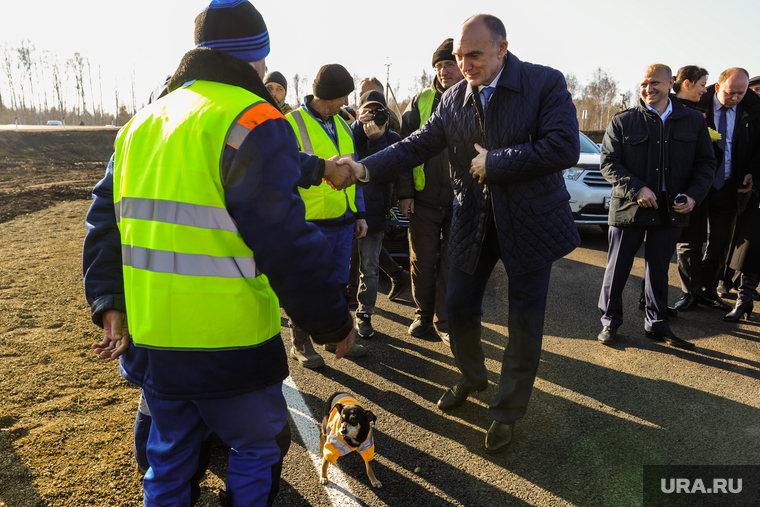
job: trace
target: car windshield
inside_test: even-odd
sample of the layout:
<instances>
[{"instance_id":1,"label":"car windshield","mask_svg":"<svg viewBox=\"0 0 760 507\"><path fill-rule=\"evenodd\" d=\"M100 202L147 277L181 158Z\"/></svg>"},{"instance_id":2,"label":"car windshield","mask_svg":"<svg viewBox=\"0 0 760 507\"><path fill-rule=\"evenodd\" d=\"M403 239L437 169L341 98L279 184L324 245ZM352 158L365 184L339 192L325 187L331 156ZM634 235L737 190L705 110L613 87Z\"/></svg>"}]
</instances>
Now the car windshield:
<instances>
[{"instance_id":1,"label":"car windshield","mask_svg":"<svg viewBox=\"0 0 760 507\"><path fill-rule=\"evenodd\" d=\"M579 133L580 143L580 149L581 153L590 154L596 154L600 153L598 146L594 143L588 137L581 133Z\"/></svg>"}]
</instances>

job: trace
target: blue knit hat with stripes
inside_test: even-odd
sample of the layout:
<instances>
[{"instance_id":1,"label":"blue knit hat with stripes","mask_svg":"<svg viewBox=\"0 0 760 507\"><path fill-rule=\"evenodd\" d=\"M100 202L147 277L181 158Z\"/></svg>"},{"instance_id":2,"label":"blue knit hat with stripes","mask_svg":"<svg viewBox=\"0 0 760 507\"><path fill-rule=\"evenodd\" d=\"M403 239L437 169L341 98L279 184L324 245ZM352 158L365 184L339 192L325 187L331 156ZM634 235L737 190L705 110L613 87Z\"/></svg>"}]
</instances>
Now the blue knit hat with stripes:
<instances>
[{"instance_id":1,"label":"blue knit hat with stripes","mask_svg":"<svg viewBox=\"0 0 760 507\"><path fill-rule=\"evenodd\" d=\"M264 59L270 53L270 43L267 28L262 16L248 0L212 0L209 4L195 19L195 39L196 47L207 47L225 52L246 62L252 62Z\"/></svg>"}]
</instances>

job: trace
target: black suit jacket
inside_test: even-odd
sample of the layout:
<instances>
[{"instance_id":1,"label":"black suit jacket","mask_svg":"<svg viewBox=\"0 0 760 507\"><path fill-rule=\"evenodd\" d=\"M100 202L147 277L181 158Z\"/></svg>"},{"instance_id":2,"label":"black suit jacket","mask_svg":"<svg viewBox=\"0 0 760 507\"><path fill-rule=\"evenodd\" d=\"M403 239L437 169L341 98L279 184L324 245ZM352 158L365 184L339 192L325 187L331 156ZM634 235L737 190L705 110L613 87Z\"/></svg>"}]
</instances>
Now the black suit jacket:
<instances>
[{"instance_id":1,"label":"black suit jacket","mask_svg":"<svg viewBox=\"0 0 760 507\"><path fill-rule=\"evenodd\" d=\"M752 174L755 185L760 185L760 132L760 98L749 89L738 106L733 134L731 160L733 177L739 184L747 174ZM712 84L699 102L700 109L705 113L708 125L717 131L714 116L713 97L716 95L715 88ZM719 147L717 142L713 142L715 155L719 165L724 156L724 150Z\"/></svg>"}]
</instances>

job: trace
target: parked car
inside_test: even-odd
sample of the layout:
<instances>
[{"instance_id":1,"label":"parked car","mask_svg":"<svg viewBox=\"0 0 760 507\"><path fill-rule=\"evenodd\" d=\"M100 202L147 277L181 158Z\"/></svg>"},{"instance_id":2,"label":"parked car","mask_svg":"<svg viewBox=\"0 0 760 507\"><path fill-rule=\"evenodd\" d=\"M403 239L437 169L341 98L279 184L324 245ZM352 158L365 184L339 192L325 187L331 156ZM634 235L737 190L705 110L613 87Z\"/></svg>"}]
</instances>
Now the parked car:
<instances>
[{"instance_id":1,"label":"parked car","mask_svg":"<svg viewBox=\"0 0 760 507\"><path fill-rule=\"evenodd\" d=\"M609 209L611 198L612 186L602 175L600 169L601 152L599 146L581 132L579 132L581 153L577 164L571 168L562 171L567 189L571 196L570 203L574 219L576 224L593 224L600 225L603 229L607 228Z\"/></svg>"},{"instance_id":2,"label":"parked car","mask_svg":"<svg viewBox=\"0 0 760 507\"><path fill-rule=\"evenodd\" d=\"M49 120L46 125L59 126L63 125L62 121L58 120Z\"/></svg>"}]
</instances>

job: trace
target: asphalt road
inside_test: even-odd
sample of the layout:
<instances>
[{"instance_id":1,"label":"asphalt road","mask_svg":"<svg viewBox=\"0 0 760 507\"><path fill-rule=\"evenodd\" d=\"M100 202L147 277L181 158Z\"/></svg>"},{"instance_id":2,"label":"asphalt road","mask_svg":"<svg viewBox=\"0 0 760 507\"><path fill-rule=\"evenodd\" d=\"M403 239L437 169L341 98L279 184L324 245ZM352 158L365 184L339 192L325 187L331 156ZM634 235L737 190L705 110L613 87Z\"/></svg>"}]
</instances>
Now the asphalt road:
<instances>
[{"instance_id":1,"label":"asphalt road","mask_svg":"<svg viewBox=\"0 0 760 507\"><path fill-rule=\"evenodd\" d=\"M417 339L406 334L414 311L409 291L403 295L409 302L388 302L389 281L382 277L374 324L376 337L364 341L370 352L365 358L337 360L322 351L328 365L315 371L305 370L291 359L291 377L284 388L290 406L293 442L284 464L282 487L276 505L444 506L559 505L642 505L642 465L757 464L759 455L760 419L758 384L760 374L760 329L757 319L739 325L722 322L722 311L702 307L672 319L673 332L696 343L697 349L691 353L649 341L643 334L643 315L637 304L644 259L637 259L625 293L626 322L619 332L621 344L613 349L596 342L601 327L597 303L606 257L606 235L597 227L582 227L582 246L553 266L541 364L526 417L517 423L514 443L506 452L494 456L482 452L483 439L491 421L487 407L496 390L507 333L507 277L500 263L494 271L484 300L483 340L490 387L447 415L435 407L442 392L460 379L449 348L437 338ZM361 459L356 453L342 458L328 471L332 482L326 487L319 484L317 428L324 402L336 390L348 390L377 415L375 473L383 485L380 489L371 488ZM670 269L671 303L680 295L674 262ZM222 458L216 457L212 471Z\"/></svg>"}]
</instances>

